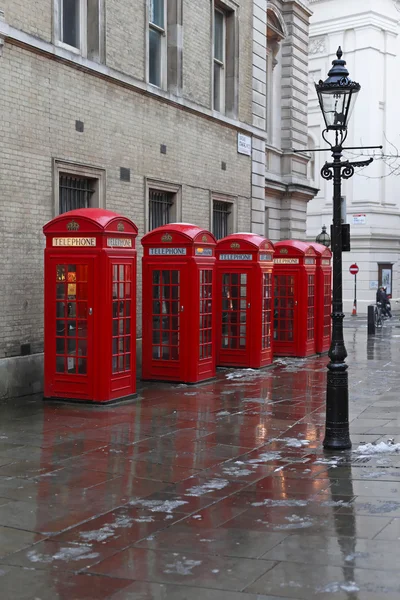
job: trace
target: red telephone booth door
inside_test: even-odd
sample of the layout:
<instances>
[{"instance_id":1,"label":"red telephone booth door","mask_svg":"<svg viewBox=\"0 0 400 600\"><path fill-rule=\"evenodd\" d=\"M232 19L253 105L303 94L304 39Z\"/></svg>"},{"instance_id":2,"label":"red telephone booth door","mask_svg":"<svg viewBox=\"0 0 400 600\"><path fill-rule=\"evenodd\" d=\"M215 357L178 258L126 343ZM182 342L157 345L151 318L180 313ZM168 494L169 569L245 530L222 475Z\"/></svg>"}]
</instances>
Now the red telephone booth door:
<instances>
[{"instance_id":1,"label":"red telephone booth door","mask_svg":"<svg viewBox=\"0 0 400 600\"><path fill-rule=\"evenodd\" d=\"M181 266L174 268L165 268L152 265L150 277L152 288L152 303L151 322L142 324L145 328L150 327L152 342L150 362L153 366L151 370L162 378L178 380L182 378L182 343L183 339L182 328L182 315L181 311L182 301L181 285L183 281L185 268Z\"/></svg>"},{"instance_id":2,"label":"red telephone booth door","mask_svg":"<svg viewBox=\"0 0 400 600\"><path fill-rule=\"evenodd\" d=\"M249 329L248 314L248 308L251 304L250 293L250 272L245 272L233 271L221 273L222 281L222 286L218 286L222 291L222 310L220 313L222 322L219 325L222 332L221 343L221 349L228 353L229 350L234 350L228 363L233 364L237 363L242 364L244 356L248 358L249 352L249 344L248 333Z\"/></svg>"},{"instance_id":3,"label":"red telephone booth door","mask_svg":"<svg viewBox=\"0 0 400 600\"><path fill-rule=\"evenodd\" d=\"M283 348L290 355L295 353L297 348L298 326L297 328L298 318L298 300L298 273L274 275L274 284L275 288L274 297L274 339L278 341Z\"/></svg>"},{"instance_id":4,"label":"red telephone booth door","mask_svg":"<svg viewBox=\"0 0 400 600\"><path fill-rule=\"evenodd\" d=\"M45 335L54 341L49 344L54 343L54 352L48 352L45 359L53 363L47 372L53 373L53 381L49 381L49 395L56 395L65 391L66 385L71 398L92 398L93 392L93 302L94 298L93 289L93 278L94 258L90 257L85 258L69 256L67 261L63 258L50 258L50 295L55 300L47 305L52 313L47 321L50 325Z\"/></svg>"}]
</instances>

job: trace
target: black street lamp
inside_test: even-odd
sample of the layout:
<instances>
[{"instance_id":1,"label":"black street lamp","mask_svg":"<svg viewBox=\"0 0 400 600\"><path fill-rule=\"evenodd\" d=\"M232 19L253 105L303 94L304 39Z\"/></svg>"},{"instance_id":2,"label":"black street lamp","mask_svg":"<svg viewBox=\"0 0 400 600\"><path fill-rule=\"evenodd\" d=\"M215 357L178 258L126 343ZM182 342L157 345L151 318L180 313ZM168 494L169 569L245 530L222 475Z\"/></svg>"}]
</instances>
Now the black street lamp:
<instances>
[{"instance_id":1,"label":"black street lamp","mask_svg":"<svg viewBox=\"0 0 400 600\"><path fill-rule=\"evenodd\" d=\"M352 447L349 433L349 419L348 366L345 361L347 354L344 341L343 330L342 263L342 234L341 191L342 179L349 179L354 173L354 168L358 166L366 166L372 162L373 157L365 161L351 162L342 159L343 145L347 137L347 125L361 86L349 78L349 73L342 58L342 51L339 46L336 59L325 81L321 81L315 86L326 127L322 134L324 140L329 144L334 162L326 162L321 171L322 177L327 180L333 179L334 192L333 197L333 222L332 233L333 267L333 295L332 336L329 354L330 361L328 365L326 404L326 421L325 436L323 444L324 448L332 450L344 450ZM331 143L328 138L329 132L333 132L335 142Z\"/></svg>"},{"instance_id":2,"label":"black street lamp","mask_svg":"<svg viewBox=\"0 0 400 600\"><path fill-rule=\"evenodd\" d=\"M325 225L324 226L323 224L321 233L317 235L316 240L316 242L328 248L330 247L331 243L331 239L328 233L327 234L327 229Z\"/></svg>"}]
</instances>

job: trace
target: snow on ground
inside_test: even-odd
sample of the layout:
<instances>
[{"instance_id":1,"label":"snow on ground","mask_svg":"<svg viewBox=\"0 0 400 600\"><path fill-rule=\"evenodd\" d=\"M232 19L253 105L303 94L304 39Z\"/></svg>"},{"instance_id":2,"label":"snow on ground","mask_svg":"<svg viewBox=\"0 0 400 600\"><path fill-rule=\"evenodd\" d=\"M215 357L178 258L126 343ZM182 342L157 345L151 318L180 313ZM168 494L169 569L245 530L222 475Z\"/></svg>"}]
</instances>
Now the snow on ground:
<instances>
[{"instance_id":1,"label":"snow on ground","mask_svg":"<svg viewBox=\"0 0 400 600\"><path fill-rule=\"evenodd\" d=\"M400 452L400 443L395 444L391 442L387 443L383 441L377 444L369 443L365 444L361 444L358 448L354 450L354 453L360 454L366 456L377 454L392 453L396 453Z\"/></svg>"},{"instance_id":2,"label":"snow on ground","mask_svg":"<svg viewBox=\"0 0 400 600\"><path fill-rule=\"evenodd\" d=\"M231 380L241 379L255 376L260 375L260 371L252 369L242 369L229 373L226 374L226 379Z\"/></svg>"},{"instance_id":3,"label":"snow on ground","mask_svg":"<svg viewBox=\"0 0 400 600\"><path fill-rule=\"evenodd\" d=\"M139 500L134 500L129 503L132 506L138 506L145 509L149 509L151 512L170 513L174 510L188 503L187 501L183 500L155 500L137 499Z\"/></svg>"},{"instance_id":4,"label":"snow on ground","mask_svg":"<svg viewBox=\"0 0 400 600\"><path fill-rule=\"evenodd\" d=\"M92 552L91 546L85 545L80 546L61 548L53 555L49 554L39 554L34 550L28 551L27 556L30 561L34 563L42 563L49 564L57 560L64 561L72 560L77 561L83 559L93 559L98 558L100 554Z\"/></svg>"},{"instance_id":5,"label":"snow on ground","mask_svg":"<svg viewBox=\"0 0 400 600\"><path fill-rule=\"evenodd\" d=\"M184 556L182 560L177 560L173 563L166 565L167 569L164 570L164 573L169 574L176 574L185 576L192 575L192 571L194 567L202 565L202 561L196 560L188 560Z\"/></svg>"},{"instance_id":6,"label":"snow on ground","mask_svg":"<svg viewBox=\"0 0 400 600\"><path fill-rule=\"evenodd\" d=\"M214 490L221 490L229 485L229 481L224 479L219 479L215 478L201 485L194 486L186 491L186 495L193 496L201 496L213 491Z\"/></svg>"}]
</instances>

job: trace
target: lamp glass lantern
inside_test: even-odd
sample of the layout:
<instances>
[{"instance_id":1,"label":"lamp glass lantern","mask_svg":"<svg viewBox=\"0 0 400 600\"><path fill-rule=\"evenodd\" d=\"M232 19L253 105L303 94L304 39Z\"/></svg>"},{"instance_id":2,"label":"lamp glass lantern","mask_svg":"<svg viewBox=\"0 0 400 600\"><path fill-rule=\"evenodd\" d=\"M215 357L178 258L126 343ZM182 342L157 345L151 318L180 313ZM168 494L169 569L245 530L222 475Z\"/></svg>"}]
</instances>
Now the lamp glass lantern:
<instances>
[{"instance_id":1,"label":"lamp glass lantern","mask_svg":"<svg viewBox=\"0 0 400 600\"><path fill-rule=\"evenodd\" d=\"M321 81L315 85L321 109L327 130L345 131L354 108L355 103L361 86L349 78L349 73L346 67L346 61L342 60L342 51L340 46L337 52L337 58L332 63L332 67L328 74L328 78L324 81Z\"/></svg>"},{"instance_id":2,"label":"lamp glass lantern","mask_svg":"<svg viewBox=\"0 0 400 600\"><path fill-rule=\"evenodd\" d=\"M331 239L328 233L327 234L327 229L325 225L324 225L321 232L316 238L316 242L323 245L328 248L329 248L331 243Z\"/></svg>"}]
</instances>

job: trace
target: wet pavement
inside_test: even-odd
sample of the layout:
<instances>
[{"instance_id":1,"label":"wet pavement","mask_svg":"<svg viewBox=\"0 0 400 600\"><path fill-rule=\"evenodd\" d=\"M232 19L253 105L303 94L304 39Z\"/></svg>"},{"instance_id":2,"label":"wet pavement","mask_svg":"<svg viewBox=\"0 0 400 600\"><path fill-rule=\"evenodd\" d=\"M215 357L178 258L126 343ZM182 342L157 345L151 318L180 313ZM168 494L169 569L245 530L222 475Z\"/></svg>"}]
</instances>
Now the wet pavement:
<instances>
[{"instance_id":1,"label":"wet pavement","mask_svg":"<svg viewBox=\"0 0 400 600\"><path fill-rule=\"evenodd\" d=\"M393 321L367 341L365 322L360 319L347 319L346 336L349 366L352 452L323 453L326 356L304 360L280 359L267 371L221 370L216 381L198 386L145 385L135 403L103 408L45 403L38 396L0 402L0 598L7 600L286 600L398 600L400 596L400 449L392 445L400 441L400 354L400 321ZM378 455L365 444L391 441Z\"/></svg>"}]
</instances>

